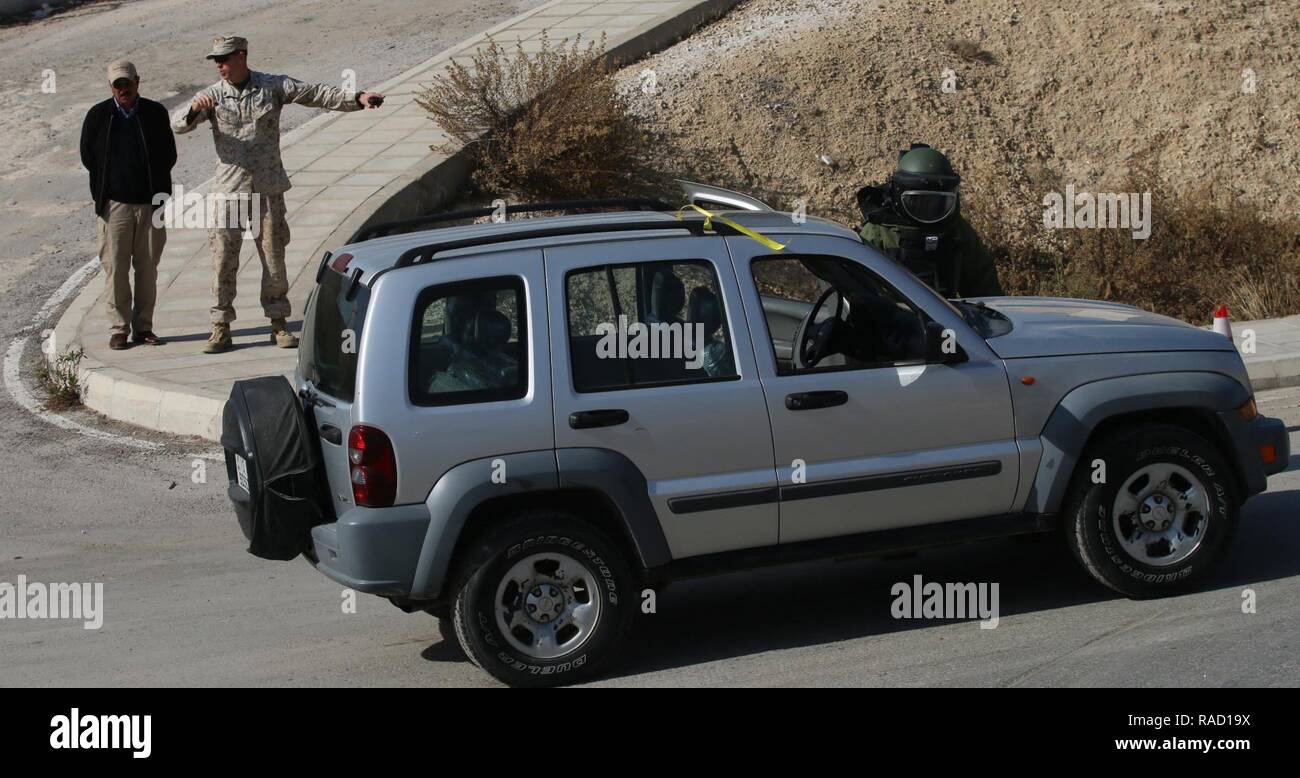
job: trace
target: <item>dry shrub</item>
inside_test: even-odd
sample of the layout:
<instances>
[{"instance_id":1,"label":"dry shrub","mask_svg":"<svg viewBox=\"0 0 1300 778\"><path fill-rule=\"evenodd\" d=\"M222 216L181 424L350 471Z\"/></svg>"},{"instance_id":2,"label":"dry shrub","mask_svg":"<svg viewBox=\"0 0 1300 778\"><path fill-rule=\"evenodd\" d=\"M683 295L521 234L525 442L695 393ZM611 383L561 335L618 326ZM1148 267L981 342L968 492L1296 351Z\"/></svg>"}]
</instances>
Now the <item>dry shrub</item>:
<instances>
[{"instance_id":1,"label":"dry shrub","mask_svg":"<svg viewBox=\"0 0 1300 778\"><path fill-rule=\"evenodd\" d=\"M977 199L963 198L963 206L971 205L968 215L998 263L1000 277L1007 294L1049 295L1120 301L1199 324L1208 323L1215 305L1228 303L1236 320L1284 316L1300 312L1300 220L1292 213L1265 213L1221 195L1212 182L1190 192L1176 192L1163 182L1156 169L1137 164L1120 190L1127 192L1151 192L1151 234L1146 240L1134 240L1131 229L1043 229L1041 195L1053 191L1064 194L1064 182L1049 172L1040 172L1035 179L1038 199L1026 198L1023 192L985 192Z\"/></svg>"},{"instance_id":2,"label":"dry shrub","mask_svg":"<svg viewBox=\"0 0 1300 778\"><path fill-rule=\"evenodd\" d=\"M1290 270L1270 278L1263 278L1252 272L1245 273L1242 278L1227 288L1225 300L1233 317L1243 320L1280 317L1294 314L1300 311L1300 268L1293 262Z\"/></svg>"},{"instance_id":3,"label":"dry shrub","mask_svg":"<svg viewBox=\"0 0 1300 778\"><path fill-rule=\"evenodd\" d=\"M512 55L494 41L476 51L470 66L453 63L419 94L417 101L455 142L436 149L450 154L464 144L476 164L473 183L482 190L533 200L576 199L627 195L647 191L651 176L646 172L650 140L616 89L615 81L604 65L603 42L553 44L542 34L540 52L528 54L518 45Z\"/></svg>"},{"instance_id":4,"label":"dry shrub","mask_svg":"<svg viewBox=\"0 0 1300 778\"><path fill-rule=\"evenodd\" d=\"M64 410L82 404L84 386L81 382L80 363L84 356L84 349L79 348L75 350L66 349L54 356L54 360L43 361L37 369L37 379L47 392L45 407L54 410Z\"/></svg>"}]
</instances>

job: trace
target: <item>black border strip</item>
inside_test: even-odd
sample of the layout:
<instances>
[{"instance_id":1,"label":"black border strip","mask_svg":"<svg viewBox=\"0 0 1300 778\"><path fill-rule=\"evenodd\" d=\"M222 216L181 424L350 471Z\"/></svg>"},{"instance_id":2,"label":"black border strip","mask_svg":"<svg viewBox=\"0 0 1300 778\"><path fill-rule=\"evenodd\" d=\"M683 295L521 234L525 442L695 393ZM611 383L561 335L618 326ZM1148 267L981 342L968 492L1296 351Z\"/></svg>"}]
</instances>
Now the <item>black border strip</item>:
<instances>
[{"instance_id":1,"label":"black border strip","mask_svg":"<svg viewBox=\"0 0 1300 778\"><path fill-rule=\"evenodd\" d=\"M1002 465L1000 461L986 461L945 467L923 469L834 480L808 484L785 485L669 499L668 506L675 515L763 504L779 501L789 501L851 494L993 476L1001 473Z\"/></svg>"},{"instance_id":2,"label":"black border strip","mask_svg":"<svg viewBox=\"0 0 1300 778\"><path fill-rule=\"evenodd\" d=\"M772 486L738 491L689 497L681 497L668 500L668 505L673 514L681 514L749 506L777 502L779 498L779 487Z\"/></svg>"}]
</instances>

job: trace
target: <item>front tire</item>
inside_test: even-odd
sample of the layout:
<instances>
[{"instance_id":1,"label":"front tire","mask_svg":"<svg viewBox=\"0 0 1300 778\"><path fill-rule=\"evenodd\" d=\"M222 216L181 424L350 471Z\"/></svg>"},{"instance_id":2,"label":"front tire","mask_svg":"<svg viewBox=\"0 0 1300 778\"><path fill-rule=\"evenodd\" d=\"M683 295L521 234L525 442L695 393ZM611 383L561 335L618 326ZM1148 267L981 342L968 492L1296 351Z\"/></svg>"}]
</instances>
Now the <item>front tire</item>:
<instances>
[{"instance_id":1,"label":"front tire","mask_svg":"<svg viewBox=\"0 0 1300 778\"><path fill-rule=\"evenodd\" d=\"M1194 587L1226 553L1238 522L1238 503L1235 480L1229 466L1212 444L1189 430L1172 425L1152 424L1113 434L1094 446L1081 462L1063 512L1063 528L1072 553L1090 575L1104 585L1131 598L1152 598L1180 593ZM1097 483L1094 473L1105 472L1104 482Z\"/></svg>"},{"instance_id":2,"label":"front tire","mask_svg":"<svg viewBox=\"0 0 1300 778\"><path fill-rule=\"evenodd\" d=\"M460 645L472 662L510 686L546 686L569 683L588 678L615 652L632 623L636 601L633 576L619 548L603 532L565 512L537 511L519 515L474 544L453 605L452 619Z\"/></svg>"}]
</instances>

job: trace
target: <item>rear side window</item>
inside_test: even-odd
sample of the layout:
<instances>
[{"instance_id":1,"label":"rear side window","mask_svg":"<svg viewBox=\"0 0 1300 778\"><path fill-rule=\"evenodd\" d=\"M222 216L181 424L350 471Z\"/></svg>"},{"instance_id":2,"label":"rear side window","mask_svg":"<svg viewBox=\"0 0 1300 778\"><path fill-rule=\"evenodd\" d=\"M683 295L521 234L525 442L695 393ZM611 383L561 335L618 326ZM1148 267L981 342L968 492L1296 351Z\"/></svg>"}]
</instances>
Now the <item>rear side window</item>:
<instances>
[{"instance_id":1,"label":"rear side window","mask_svg":"<svg viewBox=\"0 0 1300 778\"><path fill-rule=\"evenodd\" d=\"M528 383L526 349L526 308L523 281L518 277L500 277L435 286L422 291L416 301L409 360L409 395L414 405L431 406L486 402L514 399L524 396Z\"/></svg>"},{"instance_id":2,"label":"rear side window","mask_svg":"<svg viewBox=\"0 0 1300 778\"><path fill-rule=\"evenodd\" d=\"M300 345L302 374L319 392L349 403L354 401L359 344L371 290L366 286L357 283L349 300L348 292L352 280L332 270L326 270L316 290L312 310L304 324L303 341Z\"/></svg>"},{"instance_id":3,"label":"rear side window","mask_svg":"<svg viewBox=\"0 0 1300 778\"><path fill-rule=\"evenodd\" d=\"M598 266L571 271L566 277L566 296L572 376L575 391L588 392L733 379L737 377L717 276L711 264L701 259Z\"/></svg>"}]
</instances>

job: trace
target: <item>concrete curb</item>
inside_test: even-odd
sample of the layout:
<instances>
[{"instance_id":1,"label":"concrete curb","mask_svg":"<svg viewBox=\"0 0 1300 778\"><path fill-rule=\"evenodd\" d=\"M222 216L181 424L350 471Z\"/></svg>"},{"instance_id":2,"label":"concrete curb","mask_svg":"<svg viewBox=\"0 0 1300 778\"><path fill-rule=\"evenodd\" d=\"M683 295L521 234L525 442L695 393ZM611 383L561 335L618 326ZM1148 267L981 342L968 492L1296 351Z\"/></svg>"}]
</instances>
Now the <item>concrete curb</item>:
<instances>
[{"instance_id":1,"label":"concrete curb","mask_svg":"<svg viewBox=\"0 0 1300 778\"><path fill-rule=\"evenodd\" d=\"M85 405L109 418L156 431L219 440L222 412L226 398L204 389L136 375L85 356L81 364ZM461 154L450 156L431 151L347 214L320 244L331 248L343 245L360 227L429 213L456 198L471 172L468 160ZM650 20L607 41L606 66L624 65L676 42L701 25L714 20L738 4L741 0L702 0L682 7L671 15ZM374 88L387 93L470 50L521 21L573 3L569 0L557 0L509 19L446 50ZM106 290L93 282L97 272L70 304L54 328L55 346L50 356L83 343L81 327L92 307L101 303ZM328 112L310 120L283 137L280 145L284 151L346 115ZM291 281L291 286L302 274L315 271L315 263L308 263ZM556 41L563 37L563 29L553 36Z\"/></svg>"},{"instance_id":2,"label":"concrete curb","mask_svg":"<svg viewBox=\"0 0 1300 778\"><path fill-rule=\"evenodd\" d=\"M1244 336L1247 331L1254 331L1256 353L1242 356L1255 391L1296 386L1300 386L1300 314L1276 319L1235 322L1231 323L1235 342L1239 350L1244 346ZM1262 344L1269 351L1277 350L1283 352L1276 354L1259 354L1259 348Z\"/></svg>"}]
</instances>

